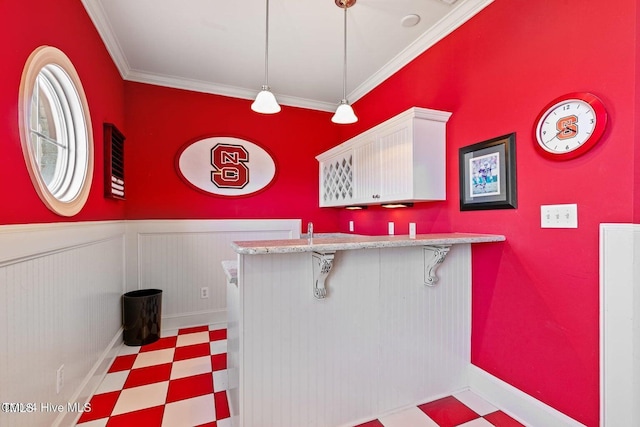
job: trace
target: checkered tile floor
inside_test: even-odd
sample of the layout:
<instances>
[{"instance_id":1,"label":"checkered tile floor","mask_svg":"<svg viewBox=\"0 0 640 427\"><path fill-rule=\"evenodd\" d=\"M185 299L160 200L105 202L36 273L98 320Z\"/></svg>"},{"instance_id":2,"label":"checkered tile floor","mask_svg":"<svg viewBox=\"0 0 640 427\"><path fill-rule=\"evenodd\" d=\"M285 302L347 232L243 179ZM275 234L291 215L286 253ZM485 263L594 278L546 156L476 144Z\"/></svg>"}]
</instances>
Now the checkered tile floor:
<instances>
[{"instance_id":1,"label":"checkered tile floor","mask_svg":"<svg viewBox=\"0 0 640 427\"><path fill-rule=\"evenodd\" d=\"M226 391L228 383L226 367L226 329L221 329L217 326L203 326L163 332L162 338L155 343L138 347L123 347L91 400L91 411L83 414L78 421L77 427L127 427L134 426L157 427L231 427L231 422ZM467 391L373 420L354 427L524 427L520 423L471 392Z\"/></svg>"},{"instance_id":2,"label":"checkered tile floor","mask_svg":"<svg viewBox=\"0 0 640 427\"><path fill-rule=\"evenodd\" d=\"M218 329L214 326L203 326L178 330L172 333L163 331L161 339L151 344L135 347L124 346L114 361L103 381L91 399L91 411L83 414L76 425L82 427L128 427L132 426L159 427L192 427L197 426L220 427L231 427L229 410L226 392L228 382L226 367L226 329Z\"/></svg>"},{"instance_id":3,"label":"checkered tile floor","mask_svg":"<svg viewBox=\"0 0 640 427\"><path fill-rule=\"evenodd\" d=\"M361 424L355 427L493 427L525 427L523 425L470 391L466 391L458 394L427 403L374 420Z\"/></svg>"}]
</instances>

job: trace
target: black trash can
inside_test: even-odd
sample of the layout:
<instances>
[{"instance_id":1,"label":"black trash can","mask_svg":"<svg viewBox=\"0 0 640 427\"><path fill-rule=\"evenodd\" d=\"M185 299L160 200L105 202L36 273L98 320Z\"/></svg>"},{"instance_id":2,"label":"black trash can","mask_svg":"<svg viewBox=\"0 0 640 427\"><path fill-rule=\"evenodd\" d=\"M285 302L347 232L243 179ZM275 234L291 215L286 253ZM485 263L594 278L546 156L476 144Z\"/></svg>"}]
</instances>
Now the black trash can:
<instances>
[{"instance_id":1,"label":"black trash can","mask_svg":"<svg viewBox=\"0 0 640 427\"><path fill-rule=\"evenodd\" d=\"M139 346L152 343L160 339L161 322L162 290L154 289L144 289L128 292L123 295L123 337L125 345L132 346Z\"/></svg>"}]
</instances>

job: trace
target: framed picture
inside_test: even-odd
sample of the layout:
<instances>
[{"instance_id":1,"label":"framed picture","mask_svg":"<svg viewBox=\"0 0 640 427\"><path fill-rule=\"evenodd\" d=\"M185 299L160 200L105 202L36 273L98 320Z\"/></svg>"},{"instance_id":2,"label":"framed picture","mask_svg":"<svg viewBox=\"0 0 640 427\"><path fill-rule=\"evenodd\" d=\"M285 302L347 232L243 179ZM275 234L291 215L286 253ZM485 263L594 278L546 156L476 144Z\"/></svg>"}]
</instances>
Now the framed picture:
<instances>
[{"instance_id":1,"label":"framed picture","mask_svg":"<svg viewBox=\"0 0 640 427\"><path fill-rule=\"evenodd\" d=\"M458 149L459 151L460 210L513 209L517 207L516 168L515 133L505 135Z\"/></svg>"}]
</instances>

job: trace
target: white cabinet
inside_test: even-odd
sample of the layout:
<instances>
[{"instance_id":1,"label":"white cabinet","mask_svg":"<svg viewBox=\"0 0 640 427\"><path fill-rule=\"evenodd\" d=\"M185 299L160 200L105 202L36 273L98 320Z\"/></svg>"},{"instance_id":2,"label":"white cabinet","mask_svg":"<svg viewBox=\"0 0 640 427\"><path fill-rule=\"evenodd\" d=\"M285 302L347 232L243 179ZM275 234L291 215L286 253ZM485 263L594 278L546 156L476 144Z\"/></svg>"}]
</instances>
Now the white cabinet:
<instances>
[{"instance_id":1,"label":"white cabinet","mask_svg":"<svg viewBox=\"0 0 640 427\"><path fill-rule=\"evenodd\" d=\"M320 164L320 206L336 206L378 204L392 202L431 201L446 199L446 125L451 113L440 111L414 107L318 156ZM338 170L346 170L341 164L349 164L348 175L342 171L343 179L337 179Z\"/></svg>"},{"instance_id":2,"label":"white cabinet","mask_svg":"<svg viewBox=\"0 0 640 427\"><path fill-rule=\"evenodd\" d=\"M351 204L354 196L353 175L353 150L349 148L335 152L330 155L323 158L320 162L320 206L324 207L335 206L343 206Z\"/></svg>"},{"instance_id":3,"label":"white cabinet","mask_svg":"<svg viewBox=\"0 0 640 427\"><path fill-rule=\"evenodd\" d=\"M431 193L418 195L415 190L425 187L413 182L414 171L421 166L417 163L421 160L414 154L414 142L412 136L412 121L404 121L394 126L386 127L375 135L371 135L361 141L362 145L355 147L355 162L357 166L355 170L355 186L356 190L354 203L365 204L372 203L398 201L407 201L422 198L430 200L438 200L445 197L434 192L440 182L440 179L432 179L428 187Z\"/></svg>"},{"instance_id":4,"label":"white cabinet","mask_svg":"<svg viewBox=\"0 0 640 427\"><path fill-rule=\"evenodd\" d=\"M354 154L354 161L358 166L354 172L354 199L351 203L358 204L374 203L380 199L380 153L378 141L374 138L370 138L367 142L362 138L362 143L353 148Z\"/></svg>"}]
</instances>

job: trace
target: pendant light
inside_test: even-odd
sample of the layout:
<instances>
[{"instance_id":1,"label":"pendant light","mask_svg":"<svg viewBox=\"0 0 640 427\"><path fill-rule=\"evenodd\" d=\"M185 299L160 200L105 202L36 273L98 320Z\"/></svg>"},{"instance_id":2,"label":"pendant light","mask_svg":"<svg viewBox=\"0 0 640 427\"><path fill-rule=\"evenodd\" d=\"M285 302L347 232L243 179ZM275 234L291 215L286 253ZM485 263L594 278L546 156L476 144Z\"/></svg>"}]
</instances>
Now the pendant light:
<instances>
[{"instance_id":1,"label":"pendant light","mask_svg":"<svg viewBox=\"0 0 640 427\"><path fill-rule=\"evenodd\" d=\"M347 63L347 9L355 4L357 0L334 0L337 6L344 9L344 51L343 74L343 98L338 106L334 115L331 120L335 123L342 124L349 124L357 122L358 119L348 101L346 98Z\"/></svg>"},{"instance_id":2,"label":"pendant light","mask_svg":"<svg viewBox=\"0 0 640 427\"><path fill-rule=\"evenodd\" d=\"M251 109L256 112L264 114L272 114L280 112L281 108L274 95L270 90L268 83L268 57L269 35L269 0L266 0L266 26L265 49L265 83L252 104Z\"/></svg>"}]
</instances>

